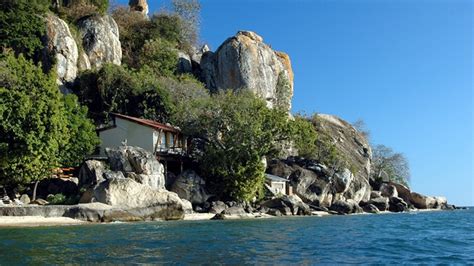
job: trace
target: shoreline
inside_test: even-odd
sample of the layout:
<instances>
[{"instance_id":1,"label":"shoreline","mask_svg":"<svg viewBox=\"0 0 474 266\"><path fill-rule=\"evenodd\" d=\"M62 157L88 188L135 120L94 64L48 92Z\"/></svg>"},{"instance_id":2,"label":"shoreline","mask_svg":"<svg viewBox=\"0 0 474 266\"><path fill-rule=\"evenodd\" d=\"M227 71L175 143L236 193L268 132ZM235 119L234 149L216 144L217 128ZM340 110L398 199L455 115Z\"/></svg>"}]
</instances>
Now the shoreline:
<instances>
[{"instance_id":1,"label":"shoreline","mask_svg":"<svg viewBox=\"0 0 474 266\"><path fill-rule=\"evenodd\" d=\"M110 224L115 222L91 222L65 217L54 217L32 216L0 216L0 229L6 228L21 227L63 226L98 224ZM344 215L334 215L326 212L318 211L309 216L272 216L272 215L256 213L252 214L243 214L225 215L225 220L259 219L264 219L288 217L317 217L340 216L346 216ZM209 221L217 214L209 213L192 213L190 214L185 214L183 219L177 221ZM386 211L381 212L377 214L366 213L348 214L351 215L372 215L385 214L418 213L432 212L445 211L441 209L418 209L407 212L402 212L398 213Z\"/></svg>"}]
</instances>

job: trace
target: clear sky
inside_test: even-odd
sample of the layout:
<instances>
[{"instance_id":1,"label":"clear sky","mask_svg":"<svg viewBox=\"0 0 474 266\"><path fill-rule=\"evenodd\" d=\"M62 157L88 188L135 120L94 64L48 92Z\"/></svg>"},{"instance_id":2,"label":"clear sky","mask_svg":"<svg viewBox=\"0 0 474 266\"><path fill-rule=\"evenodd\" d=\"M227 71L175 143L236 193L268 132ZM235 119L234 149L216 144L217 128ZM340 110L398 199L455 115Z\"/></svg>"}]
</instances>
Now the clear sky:
<instances>
[{"instance_id":1,"label":"clear sky","mask_svg":"<svg viewBox=\"0 0 474 266\"><path fill-rule=\"evenodd\" d=\"M474 206L473 115L473 12L473 1L467 0L253 0L202 0L202 14L201 37L214 51L227 38L234 35L238 30L252 30L259 34L275 49L283 51L290 55L295 75L295 94L293 100L293 112L314 112L334 114L350 122L363 118L370 129L372 143L384 144L406 155L410 162L412 177L411 186L414 191L430 195L445 195L452 204ZM148 0L151 12L159 9L165 1Z\"/></svg>"}]
</instances>

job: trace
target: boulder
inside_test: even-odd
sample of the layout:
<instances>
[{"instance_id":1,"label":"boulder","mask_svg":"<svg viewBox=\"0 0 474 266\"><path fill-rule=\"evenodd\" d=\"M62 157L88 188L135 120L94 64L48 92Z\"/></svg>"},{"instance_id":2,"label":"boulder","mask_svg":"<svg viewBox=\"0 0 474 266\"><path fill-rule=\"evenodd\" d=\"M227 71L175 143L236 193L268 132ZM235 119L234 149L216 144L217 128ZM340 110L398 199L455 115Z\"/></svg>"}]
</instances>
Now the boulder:
<instances>
[{"instance_id":1,"label":"boulder","mask_svg":"<svg viewBox=\"0 0 474 266\"><path fill-rule=\"evenodd\" d=\"M439 197L434 197L436 202L435 206L434 207L434 208L441 209L451 209L447 203L447 199L444 197L443 197L437 196Z\"/></svg>"},{"instance_id":2,"label":"boulder","mask_svg":"<svg viewBox=\"0 0 474 266\"><path fill-rule=\"evenodd\" d=\"M382 197L382 195L380 191L372 191L370 195L370 199L373 199Z\"/></svg>"},{"instance_id":3,"label":"boulder","mask_svg":"<svg viewBox=\"0 0 474 266\"><path fill-rule=\"evenodd\" d=\"M49 204L49 202L43 199L39 198L35 200L30 202L30 204L35 205L45 205Z\"/></svg>"},{"instance_id":4,"label":"boulder","mask_svg":"<svg viewBox=\"0 0 474 266\"><path fill-rule=\"evenodd\" d=\"M377 197L379 198L374 198L369 201L368 204L371 204L375 206L381 211L385 211L389 209L389 198L383 197Z\"/></svg>"},{"instance_id":5,"label":"boulder","mask_svg":"<svg viewBox=\"0 0 474 266\"><path fill-rule=\"evenodd\" d=\"M166 190L158 190L137 182L129 178L113 178L104 181L94 188L94 201L104 203L109 205L130 208L159 206L170 208L183 209L183 203L176 193L170 192Z\"/></svg>"},{"instance_id":6,"label":"boulder","mask_svg":"<svg viewBox=\"0 0 474 266\"><path fill-rule=\"evenodd\" d=\"M112 171L123 172L136 181L140 183L145 184L155 189L165 189L164 167L156 158L153 154L139 147L126 146L122 146L117 148L106 148L105 151L109 161L110 167Z\"/></svg>"},{"instance_id":7,"label":"boulder","mask_svg":"<svg viewBox=\"0 0 474 266\"><path fill-rule=\"evenodd\" d=\"M394 212L404 212L409 210L408 205L402 198L396 197L390 197L389 200L389 211Z\"/></svg>"},{"instance_id":8,"label":"boulder","mask_svg":"<svg viewBox=\"0 0 474 266\"><path fill-rule=\"evenodd\" d=\"M397 191L398 195L398 197L402 198L406 203L410 204L411 202L411 191L407 186L393 182L388 182L388 184L395 187Z\"/></svg>"},{"instance_id":9,"label":"boulder","mask_svg":"<svg viewBox=\"0 0 474 266\"><path fill-rule=\"evenodd\" d=\"M218 214L223 212L227 207L225 203L221 201L215 201L213 202L212 202L210 207L209 210L210 213L214 213Z\"/></svg>"},{"instance_id":10,"label":"boulder","mask_svg":"<svg viewBox=\"0 0 474 266\"><path fill-rule=\"evenodd\" d=\"M263 38L255 33L250 31L239 31L235 36L228 39L214 52L207 52L202 55L201 64L202 78L208 89L212 91L229 89L234 90L248 89L252 91L266 101L269 107L276 106L281 106L287 110L291 110L291 99L293 95L293 73L289 56L283 53L274 51L271 47L263 42Z\"/></svg>"},{"instance_id":11,"label":"boulder","mask_svg":"<svg viewBox=\"0 0 474 266\"><path fill-rule=\"evenodd\" d=\"M246 214L246 211L240 206L234 206L229 208L228 208L222 212L223 214L228 215L242 215Z\"/></svg>"},{"instance_id":12,"label":"boulder","mask_svg":"<svg viewBox=\"0 0 474 266\"><path fill-rule=\"evenodd\" d=\"M104 180L105 165L103 162L95 160L88 160L84 162L79 171L79 187L91 187L96 185Z\"/></svg>"},{"instance_id":13,"label":"boulder","mask_svg":"<svg viewBox=\"0 0 474 266\"><path fill-rule=\"evenodd\" d=\"M172 186L170 190L178 194L179 197L190 201L194 204L202 204L207 201L210 197L206 190L206 184L204 180L192 170L186 170L178 176L176 180Z\"/></svg>"},{"instance_id":14,"label":"boulder","mask_svg":"<svg viewBox=\"0 0 474 266\"><path fill-rule=\"evenodd\" d=\"M104 172L104 176L105 180L116 179L124 179L125 177L123 173L119 171L115 171L107 170Z\"/></svg>"},{"instance_id":15,"label":"boulder","mask_svg":"<svg viewBox=\"0 0 474 266\"><path fill-rule=\"evenodd\" d=\"M362 207L362 208L364 212L369 213L375 213L373 214L379 213L379 210L375 205L371 204L367 204Z\"/></svg>"},{"instance_id":16,"label":"boulder","mask_svg":"<svg viewBox=\"0 0 474 266\"><path fill-rule=\"evenodd\" d=\"M381 195L385 197L398 197L398 193L396 188L394 185L386 184L388 183L383 183L380 188Z\"/></svg>"},{"instance_id":17,"label":"boulder","mask_svg":"<svg viewBox=\"0 0 474 266\"><path fill-rule=\"evenodd\" d=\"M282 214L287 215L311 215L311 209L307 204L303 202L301 198L296 195L284 195L284 196L266 201L261 204L261 206L271 209L275 209L279 210Z\"/></svg>"},{"instance_id":18,"label":"boulder","mask_svg":"<svg viewBox=\"0 0 474 266\"><path fill-rule=\"evenodd\" d=\"M29 204L31 201L30 197L26 194L22 194L24 195L21 195L19 200L24 204Z\"/></svg>"},{"instance_id":19,"label":"boulder","mask_svg":"<svg viewBox=\"0 0 474 266\"><path fill-rule=\"evenodd\" d=\"M298 166L294 166L294 172L290 176L290 182L294 189L294 193L300 197L304 201L308 203L319 206L329 206L332 200L331 188L330 183L329 177L325 176L319 176L311 170L304 169Z\"/></svg>"},{"instance_id":20,"label":"boulder","mask_svg":"<svg viewBox=\"0 0 474 266\"><path fill-rule=\"evenodd\" d=\"M186 53L181 51L178 51L178 62L177 69L178 73L183 73L181 74L188 73L192 73L193 70L191 57Z\"/></svg>"},{"instance_id":21,"label":"boulder","mask_svg":"<svg viewBox=\"0 0 474 266\"><path fill-rule=\"evenodd\" d=\"M329 210L335 211L339 214L344 214L361 213L362 211L361 207L359 206L357 202L351 199L349 199L344 201L342 200L337 200L330 205Z\"/></svg>"},{"instance_id":22,"label":"boulder","mask_svg":"<svg viewBox=\"0 0 474 266\"><path fill-rule=\"evenodd\" d=\"M78 70L77 66L78 58L78 48L76 42L73 37L66 22L49 12L46 18L46 40L47 46L46 46L48 54L54 57L57 76L57 81L59 85L66 85L72 83L76 78Z\"/></svg>"},{"instance_id":23,"label":"boulder","mask_svg":"<svg viewBox=\"0 0 474 266\"><path fill-rule=\"evenodd\" d=\"M435 208L435 207L437 204L437 202L435 198L433 197L425 196L421 194L414 192L412 192L411 195L410 201L414 206L415 207L419 209L428 209Z\"/></svg>"},{"instance_id":24,"label":"boulder","mask_svg":"<svg viewBox=\"0 0 474 266\"><path fill-rule=\"evenodd\" d=\"M332 183L333 191L337 193L342 193L346 192L349 188L351 183L354 178L353 173L352 175L351 171L346 168L345 168L340 172L335 173L332 179L333 185Z\"/></svg>"},{"instance_id":25,"label":"boulder","mask_svg":"<svg viewBox=\"0 0 474 266\"><path fill-rule=\"evenodd\" d=\"M121 65L122 53L121 44L119 38L119 30L118 26L112 17L108 15L92 15L80 19L77 24L82 40L82 45L92 68L99 68L106 63L112 63L117 65Z\"/></svg>"},{"instance_id":26,"label":"boulder","mask_svg":"<svg viewBox=\"0 0 474 266\"><path fill-rule=\"evenodd\" d=\"M146 0L129 0L129 2L130 10L142 13L145 17L148 15L149 9L148 5Z\"/></svg>"}]
</instances>

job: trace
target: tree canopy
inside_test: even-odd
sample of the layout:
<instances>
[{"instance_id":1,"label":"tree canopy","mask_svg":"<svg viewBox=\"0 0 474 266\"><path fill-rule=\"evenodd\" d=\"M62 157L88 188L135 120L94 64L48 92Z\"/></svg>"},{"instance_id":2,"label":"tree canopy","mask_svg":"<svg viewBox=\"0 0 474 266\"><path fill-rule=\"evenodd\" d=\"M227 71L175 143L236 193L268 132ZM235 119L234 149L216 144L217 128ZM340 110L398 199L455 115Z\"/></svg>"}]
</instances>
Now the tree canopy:
<instances>
[{"instance_id":1,"label":"tree canopy","mask_svg":"<svg viewBox=\"0 0 474 266\"><path fill-rule=\"evenodd\" d=\"M408 186L408 183L410 179L410 171L408 161L403 154L394 152L393 149L388 147L384 145L378 145L373 148L373 157L372 161L373 177L375 180L392 181L403 184Z\"/></svg>"},{"instance_id":2,"label":"tree canopy","mask_svg":"<svg viewBox=\"0 0 474 266\"><path fill-rule=\"evenodd\" d=\"M77 164L79 159L91 152L98 141L92 124L85 116L86 110L78 106L74 96L66 97L64 101L56 83L56 78L54 74L44 74L41 68L21 55L17 57L10 53L0 55L0 183L26 183L44 178L50 174L52 169L60 166L62 162L69 166Z\"/></svg>"}]
</instances>

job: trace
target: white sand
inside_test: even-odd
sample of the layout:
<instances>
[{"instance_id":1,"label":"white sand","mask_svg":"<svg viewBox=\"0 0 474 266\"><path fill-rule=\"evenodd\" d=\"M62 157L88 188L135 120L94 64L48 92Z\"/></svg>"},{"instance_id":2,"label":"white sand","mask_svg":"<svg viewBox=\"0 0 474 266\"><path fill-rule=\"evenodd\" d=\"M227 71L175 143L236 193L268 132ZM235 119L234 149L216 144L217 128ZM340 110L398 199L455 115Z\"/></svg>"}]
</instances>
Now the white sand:
<instances>
[{"instance_id":1,"label":"white sand","mask_svg":"<svg viewBox=\"0 0 474 266\"><path fill-rule=\"evenodd\" d=\"M25 227L46 226L69 225L83 224L88 222L86 222L65 217L52 217L30 216L0 216L0 227Z\"/></svg>"}]
</instances>

